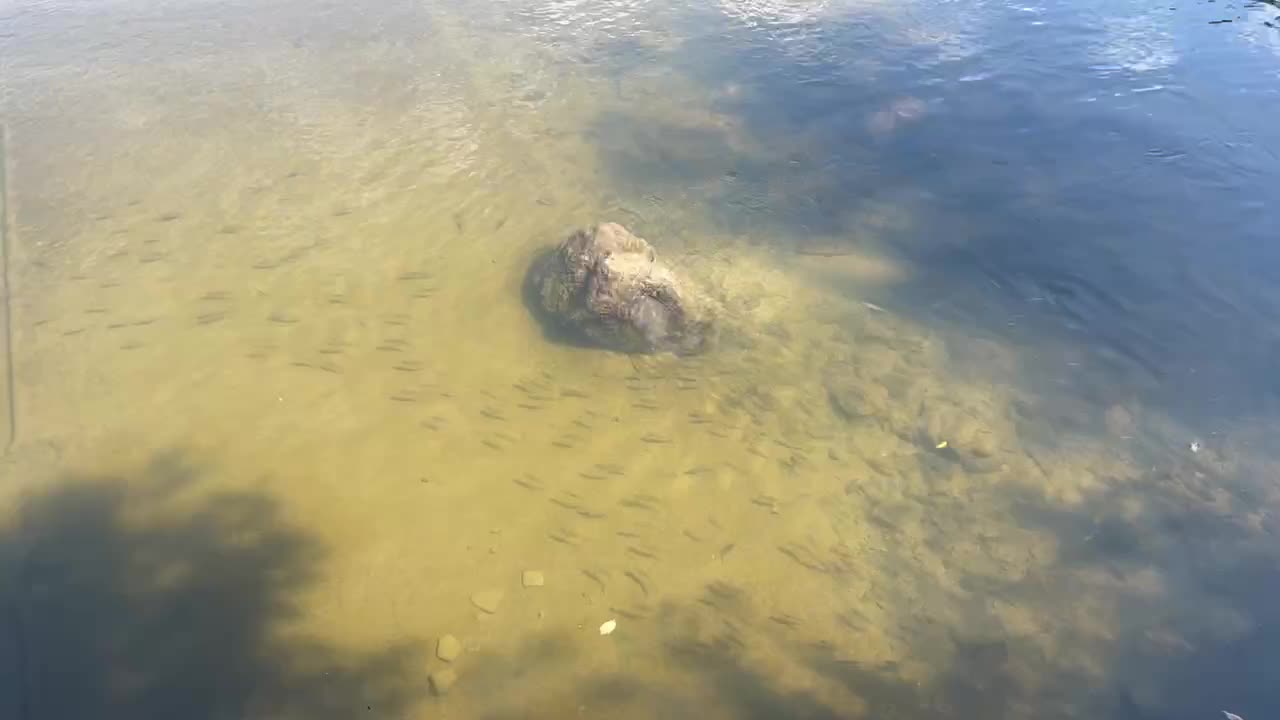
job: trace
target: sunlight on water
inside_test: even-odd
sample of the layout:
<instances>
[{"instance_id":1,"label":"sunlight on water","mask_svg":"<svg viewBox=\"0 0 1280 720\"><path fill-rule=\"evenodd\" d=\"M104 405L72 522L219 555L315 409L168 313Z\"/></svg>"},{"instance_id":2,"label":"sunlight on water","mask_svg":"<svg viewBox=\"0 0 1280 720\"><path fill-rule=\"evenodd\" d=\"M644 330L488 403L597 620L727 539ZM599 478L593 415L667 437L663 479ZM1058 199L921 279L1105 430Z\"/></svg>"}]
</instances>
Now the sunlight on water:
<instances>
[{"instance_id":1,"label":"sunlight on water","mask_svg":"<svg viewBox=\"0 0 1280 720\"><path fill-rule=\"evenodd\" d=\"M1096 169L1064 160L1048 171L1028 127L1069 120L1009 101L1026 116L997 120L992 105L1020 95L1044 68L990 67L991 26L1038 27L1039 8L728 1L701 10L660 3L300 4L57 3L5 9L3 111L15 444L4 458L3 583L6 717L468 718L1209 717L1223 708L1264 714L1275 691L1251 670L1200 688L1189 682L1233 655L1258 658L1275 613L1240 586L1273 587L1276 496L1268 393L1185 378L1250 377L1264 351L1204 361L1222 328L1262 322L1275 299L1261 284L1223 295L1224 258L1185 266L1170 195L1148 222L1172 242L1145 282L1125 282L1147 245L1110 246L1129 219L1095 232L1108 208L1080 195ZM523 301L529 261L574 229L611 219L643 236L720 307L718 345L699 357L631 356L555 342ZM1138 12L1075 42L1098 84L1125 72L1129 98L1182 62L1170 27ZM1183 155L1157 148L1139 170L1109 134L1107 182L1157 176ZM1205 193L1223 189L1222 164L1257 174L1253 161L1226 153L1204 159ZM1084 90L1063 80L1040 96L1077 108ZM1243 393L1265 408L1214 416ZM1241 241L1262 221L1247 212L1236 220ZM1154 312L1170 291L1190 302Z\"/></svg>"}]
</instances>

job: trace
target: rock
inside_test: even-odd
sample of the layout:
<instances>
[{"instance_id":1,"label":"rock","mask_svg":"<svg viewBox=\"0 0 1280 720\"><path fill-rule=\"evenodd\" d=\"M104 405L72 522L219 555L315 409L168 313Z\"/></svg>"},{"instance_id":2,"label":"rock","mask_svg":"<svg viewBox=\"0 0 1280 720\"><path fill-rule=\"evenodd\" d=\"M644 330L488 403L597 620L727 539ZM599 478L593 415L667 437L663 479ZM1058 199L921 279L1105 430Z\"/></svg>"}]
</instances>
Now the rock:
<instances>
[{"instance_id":1,"label":"rock","mask_svg":"<svg viewBox=\"0 0 1280 720\"><path fill-rule=\"evenodd\" d=\"M447 662L451 662L461 655L463 649L462 645L456 637L450 634L446 634L438 639L436 651L436 655L439 659Z\"/></svg>"},{"instance_id":2,"label":"rock","mask_svg":"<svg viewBox=\"0 0 1280 720\"><path fill-rule=\"evenodd\" d=\"M471 596L471 601L474 606L484 612L490 614L496 613L503 599L503 593L499 590L488 590L475 593Z\"/></svg>"},{"instance_id":3,"label":"rock","mask_svg":"<svg viewBox=\"0 0 1280 720\"><path fill-rule=\"evenodd\" d=\"M527 588L532 587L542 587L545 583L545 579L542 572L533 570L527 570L522 573L522 585Z\"/></svg>"},{"instance_id":4,"label":"rock","mask_svg":"<svg viewBox=\"0 0 1280 720\"><path fill-rule=\"evenodd\" d=\"M995 436L992 432L985 430L980 430L974 434L967 444L967 449L977 457L985 459L990 457L996 453L998 449L997 440Z\"/></svg>"},{"instance_id":5,"label":"rock","mask_svg":"<svg viewBox=\"0 0 1280 720\"><path fill-rule=\"evenodd\" d=\"M429 681L433 692L438 696L442 696L448 693L458 679L457 672L451 668L445 668L434 672L429 675Z\"/></svg>"},{"instance_id":6,"label":"rock","mask_svg":"<svg viewBox=\"0 0 1280 720\"><path fill-rule=\"evenodd\" d=\"M526 300L550 322L598 346L630 353L673 352L679 354L699 353L709 347L713 326L709 302L686 281L659 260L652 246L617 223L603 223L589 230L578 230L554 249L534 260L526 279Z\"/></svg>"},{"instance_id":7,"label":"rock","mask_svg":"<svg viewBox=\"0 0 1280 720\"><path fill-rule=\"evenodd\" d=\"M836 415L846 420L881 417L887 413L892 406L887 389L879 383L863 380L846 372L838 374L833 373L824 382L830 404Z\"/></svg>"}]
</instances>

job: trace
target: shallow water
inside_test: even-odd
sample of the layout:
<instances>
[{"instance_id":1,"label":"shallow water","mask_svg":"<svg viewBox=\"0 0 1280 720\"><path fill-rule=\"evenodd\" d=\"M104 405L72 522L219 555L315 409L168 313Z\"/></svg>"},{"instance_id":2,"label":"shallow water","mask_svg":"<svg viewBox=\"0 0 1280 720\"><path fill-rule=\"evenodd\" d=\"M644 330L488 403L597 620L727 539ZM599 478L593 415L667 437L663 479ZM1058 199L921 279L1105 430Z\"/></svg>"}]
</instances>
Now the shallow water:
<instances>
[{"instance_id":1,"label":"shallow water","mask_svg":"<svg viewBox=\"0 0 1280 720\"><path fill-rule=\"evenodd\" d=\"M61 0L0 6L0 113L4 136L11 442L3 461L1 715L22 718L476 718L1213 717L1225 709L1253 720L1280 706L1274 669L1280 496L1275 486L1277 297L1271 211L1280 185L1280 11L1274 5L726 0L690 8L667 2L242 3ZM723 342L700 358L632 357L558 342L525 307L520 288L530 259L571 230L603 219L626 223L723 305ZM444 634L463 648L451 663L435 657Z\"/></svg>"}]
</instances>

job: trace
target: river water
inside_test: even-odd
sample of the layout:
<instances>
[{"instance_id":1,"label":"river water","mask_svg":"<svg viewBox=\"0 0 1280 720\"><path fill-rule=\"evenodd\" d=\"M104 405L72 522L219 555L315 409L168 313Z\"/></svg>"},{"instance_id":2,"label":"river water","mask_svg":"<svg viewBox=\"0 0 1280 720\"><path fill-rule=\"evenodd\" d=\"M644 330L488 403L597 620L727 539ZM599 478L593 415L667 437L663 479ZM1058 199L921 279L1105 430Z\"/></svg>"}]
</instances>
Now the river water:
<instances>
[{"instance_id":1,"label":"river water","mask_svg":"<svg viewBox=\"0 0 1280 720\"><path fill-rule=\"evenodd\" d=\"M1275 650L1280 640L1280 496L1274 438L1279 429L1280 273L1274 212L1280 188L1280 6L1234 2L829 0L361 2L154 0L0 3L0 121L4 126L6 452L0 466L0 716L19 718L1155 718L1272 717L1280 706ZM574 229L621 221L724 306L722 342L700 357L630 356L559 342L527 308L520 289L530 259Z\"/></svg>"}]
</instances>

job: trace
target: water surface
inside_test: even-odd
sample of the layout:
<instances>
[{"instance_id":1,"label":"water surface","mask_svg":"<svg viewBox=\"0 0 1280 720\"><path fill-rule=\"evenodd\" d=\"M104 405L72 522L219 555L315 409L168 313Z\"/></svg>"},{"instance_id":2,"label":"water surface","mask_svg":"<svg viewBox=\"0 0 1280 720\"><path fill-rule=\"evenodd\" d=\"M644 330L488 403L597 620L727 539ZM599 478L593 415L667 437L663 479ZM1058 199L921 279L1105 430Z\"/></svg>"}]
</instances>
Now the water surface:
<instances>
[{"instance_id":1,"label":"water surface","mask_svg":"<svg viewBox=\"0 0 1280 720\"><path fill-rule=\"evenodd\" d=\"M0 8L0 119L3 123L12 441L3 462L4 716L27 718L569 718L1209 718L1225 709L1253 720L1276 709L1277 468L1272 448L1280 397L1272 366L1280 342L1273 212L1280 180L1280 8L1255 3L774 1L273 3L56 0ZM522 302L528 260L575 228L608 219L624 223L723 304L724 343L699 358L633 357L556 342ZM445 634L463 647L452 663L435 656Z\"/></svg>"}]
</instances>

